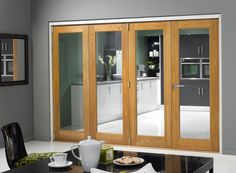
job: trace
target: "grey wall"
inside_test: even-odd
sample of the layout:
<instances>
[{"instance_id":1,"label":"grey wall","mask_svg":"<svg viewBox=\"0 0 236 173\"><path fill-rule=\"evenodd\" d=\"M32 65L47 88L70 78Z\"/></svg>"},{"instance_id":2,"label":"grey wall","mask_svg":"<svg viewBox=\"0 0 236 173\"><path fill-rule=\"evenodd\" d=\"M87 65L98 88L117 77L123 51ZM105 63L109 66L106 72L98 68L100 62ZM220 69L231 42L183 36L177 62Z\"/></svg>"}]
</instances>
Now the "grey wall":
<instances>
[{"instance_id":1,"label":"grey wall","mask_svg":"<svg viewBox=\"0 0 236 173\"><path fill-rule=\"evenodd\" d=\"M37 138L44 139L50 139L50 126L49 103L49 78L48 33L48 21L76 20L100 19L111 18L141 17L150 16L158 16L200 14L218 13L222 13L222 44L223 54L222 58L223 80L223 101L223 153L236 153L236 117L235 112L236 102L235 100L236 96L235 87L236 89L235 70L236 59L235 57L236 43L235 45L236 35L235 33L236 29L236 14L235 10L236 4L235 0L167 0L148 0L150 1L142 0L80 0L32 0L32 12L33 18L32 23L34 58L33 66L34 72L34 134Z\"/></svg>"},{"instance_id":2,"label":"grey wall","mask_svg":"<svg viewBox=\"0 0 236 173\"><path fill-rule=\"evenodd\" d=\"M33 134L32 115L33 113L32 108L33 106L32 101L32 61L31 54L29 54L29 58L30 70L29 72L30 76L28 85L10 86L0 87L0 127L7 123L14 122L12 121L17 121L20 123L25 139L31 139ZM29 43L31 43L31 0L0 0L0 33L29 34ZM0 135L0 147L3 143L2 135ZM31 48L31 46L28 47Z\"/></svg>"}]
</instances>

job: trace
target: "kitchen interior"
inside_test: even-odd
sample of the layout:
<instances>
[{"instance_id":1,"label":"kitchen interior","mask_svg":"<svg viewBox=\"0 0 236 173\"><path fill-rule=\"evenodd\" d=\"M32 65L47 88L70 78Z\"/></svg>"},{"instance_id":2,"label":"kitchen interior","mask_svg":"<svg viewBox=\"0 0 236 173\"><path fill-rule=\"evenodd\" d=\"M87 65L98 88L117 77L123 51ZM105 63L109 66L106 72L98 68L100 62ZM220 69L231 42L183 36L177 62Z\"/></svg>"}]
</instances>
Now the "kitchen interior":
<instances>
[{"instance_id":1,"label":"kitchen interior","mask_svg":"<svg viewBox=\"0 0 236 173\"><path fill-rule=\"evenodd\" d=\"M210 139L209 80L210 76L209 67L209 33L208 29L196 28L198 29L183 29L179 30L180 50L179 71L180 85L172 87L180 87L180 130L182 138L205 139ZM165 136L164 93L163 83L164 79L163 70L164 69L163 62L164 57L163 50L163 30L136 31L136 55L137 97L137 134L148 136ZM122 55L121 32L97 32L96 34L97 92L97 131L104 133L123 134L123 124L122 111L123 106L122 69ZM59 44L60 74L61 78L60 89L61 128L67 130L74 130L83 131L83 82L82 57L82 37L81 33L66 33L60 35Z\"/></svg>"}]
</instances>

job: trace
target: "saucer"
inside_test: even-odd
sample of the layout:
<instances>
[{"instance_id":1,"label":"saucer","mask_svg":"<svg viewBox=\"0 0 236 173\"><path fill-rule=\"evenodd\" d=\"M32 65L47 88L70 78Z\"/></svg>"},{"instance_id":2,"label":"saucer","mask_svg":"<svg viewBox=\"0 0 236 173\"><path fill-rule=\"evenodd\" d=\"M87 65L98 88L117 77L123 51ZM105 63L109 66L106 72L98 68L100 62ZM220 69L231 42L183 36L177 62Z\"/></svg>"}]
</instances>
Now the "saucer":
<instances>
[{"instance_id":1,"label":"saucer","mask_svg":"<svg viewBox=\"0 0 236 173\"><path fill-rule=\"evenodd\" d=\"M71 165L72 165L72 161L65 161L67 162L63 165L59 165L54 162L52 162L48 163L48 166L54 168L62 168L67 167Z\"/></svg>"},{"instance_id":2,"label":"saucer","mask_svg":"<svg viewBox=\"0 0 236 173\"><path fill-rule=\"evenodd\" d=\"M123 163L118 160L120 160L126 158L127 158L127 156L122 156L124 157L116 159L112 162L116 165L123 166L132 166L142 164L144 161L144 159L137 157L130 157L128 156L128 158L132 158L130 159L134 158L138 161L137 162L127 163Z\"/></svg>"}]
</instances>

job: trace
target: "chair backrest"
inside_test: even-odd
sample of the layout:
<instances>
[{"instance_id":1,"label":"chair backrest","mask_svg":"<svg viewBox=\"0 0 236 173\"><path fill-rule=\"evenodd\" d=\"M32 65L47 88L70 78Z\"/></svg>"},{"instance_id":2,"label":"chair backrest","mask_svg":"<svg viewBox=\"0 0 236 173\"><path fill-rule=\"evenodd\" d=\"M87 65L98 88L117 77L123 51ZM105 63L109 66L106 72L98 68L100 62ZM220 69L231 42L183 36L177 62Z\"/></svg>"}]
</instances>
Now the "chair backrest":
<instances>
[{"instance_id":1,"label":"chair backrest","mask_svg":"<svg viewBox=\"0 0 236 173\"><path fill-rule=\"evenodd\" d=\"M1 129L4 139L5 149L7 162L10 169L15 168L15 162L16 162L20 159L28 155L25 148L22 132L20 126L17 122L16 122L5 125Z\"/></svg>"}]
</instances>

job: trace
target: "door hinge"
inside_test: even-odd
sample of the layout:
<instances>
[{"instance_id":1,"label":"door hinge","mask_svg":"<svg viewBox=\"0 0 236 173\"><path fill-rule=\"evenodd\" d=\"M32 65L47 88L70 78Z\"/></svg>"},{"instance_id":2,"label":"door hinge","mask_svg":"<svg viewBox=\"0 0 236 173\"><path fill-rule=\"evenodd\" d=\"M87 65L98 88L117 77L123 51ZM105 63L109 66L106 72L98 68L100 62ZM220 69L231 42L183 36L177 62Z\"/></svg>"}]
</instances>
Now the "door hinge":
<instances>
[{"instance_id":1,"label":"door hinge","mask_svg":"<svg viewBox=\"0 0 236 173\"><path fill-rule=\"evenodd\" d=\"M54 28L52 26L51 28L51 32L53 33L54 32Z\"/></svg>"},{"instance_id":2,"label":"door hinge","mask_svg":"<svg viewBox=\"0 0 236 173\"><path fill-rule=\"evenodd\" d=\"M130 31L130 24L127 24L127 30Z\"/></svg>"},{"instance_id":3,"label":"door hinge","mask_svg":"<svg viewBox=\"0 0 236 173\"><path fill-rule=\"evenodd\" d=\"M131 88L131 83L132 82L128 81L128 88Z\"/></svg>"},{"instance_id":4,"label":"door hinge","mask_svg":"<svg viewBox=\"0 0 236 173\"><path fill-rule=\"evenodd\" d=\"M129 136L128 141L128 145L131 145L131 138Z\"/></svg>"}]
</instances>

